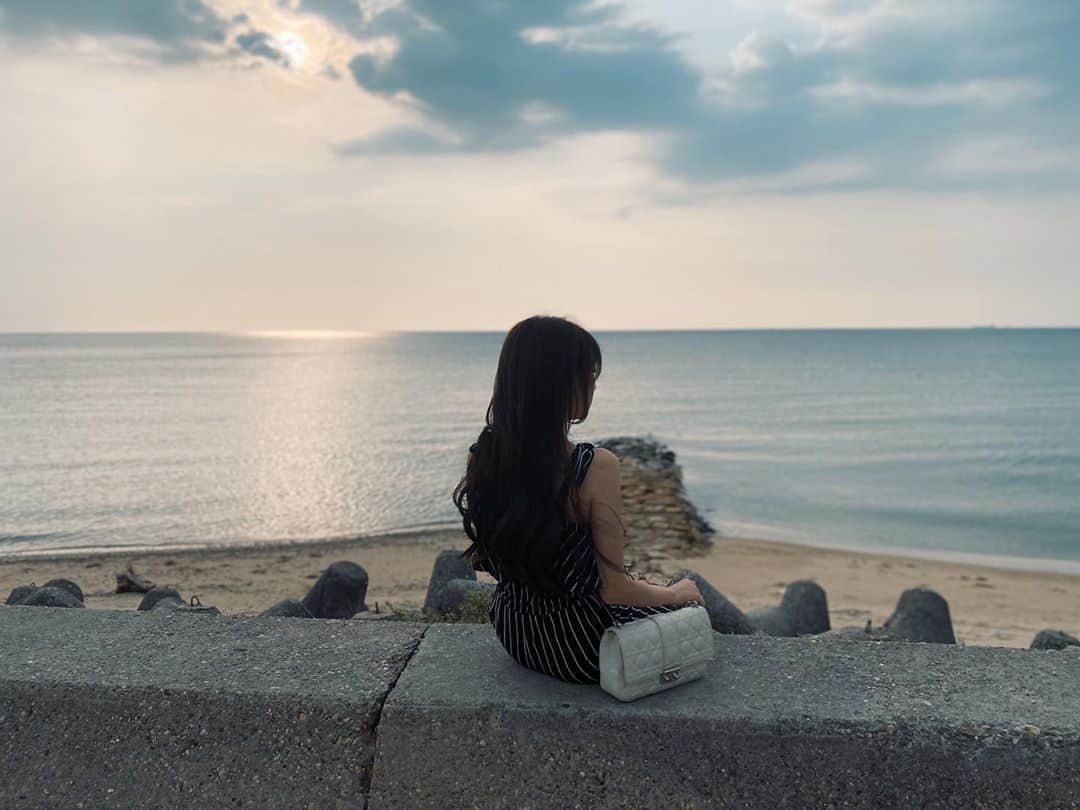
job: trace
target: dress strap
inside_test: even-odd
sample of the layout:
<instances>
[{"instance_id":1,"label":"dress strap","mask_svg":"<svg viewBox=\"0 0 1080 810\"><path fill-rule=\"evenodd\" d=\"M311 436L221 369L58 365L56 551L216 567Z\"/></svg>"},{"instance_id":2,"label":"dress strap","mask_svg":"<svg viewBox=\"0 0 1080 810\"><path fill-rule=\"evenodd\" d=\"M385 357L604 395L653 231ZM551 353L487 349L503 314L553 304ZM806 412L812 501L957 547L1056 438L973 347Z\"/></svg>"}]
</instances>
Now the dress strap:
<instances>
[{"instance_id":1,"label":"dress strap","mask_svg":"<svg viewBox=\"0 0 1080 810\"><path fill-rule=\"evenodd\" d=\"M575 468L574 487L580 487L583 482L594 456L594 445L588 442L579 442L575 449Z\"/></svg>"}]
</instances>

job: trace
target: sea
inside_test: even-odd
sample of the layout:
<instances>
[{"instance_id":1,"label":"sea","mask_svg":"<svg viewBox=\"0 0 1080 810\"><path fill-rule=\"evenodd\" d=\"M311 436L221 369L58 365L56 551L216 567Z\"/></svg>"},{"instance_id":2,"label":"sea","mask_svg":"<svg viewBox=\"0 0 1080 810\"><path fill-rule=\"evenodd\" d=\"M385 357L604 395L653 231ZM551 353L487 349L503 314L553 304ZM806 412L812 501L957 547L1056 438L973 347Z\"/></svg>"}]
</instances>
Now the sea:
<instances>
[{"instance_id":1,"label":"sea","mask_svg":"<svg viewBox=\"0 0 1080 810\"><path fill-rule=\"evenodd\" d=\"M502 332L0 334L0 556L73 550L225 545L326 539L456 524L451 494L488 406ZM619 435L651 436L675 450L689 496L722 537L734 536L996 563L1048 570L1080 570L1080 330L972 329L944 330L644 331L596 332L604 357L590 417L570 434L578 442Z\"/></svg>"}]
</instances>

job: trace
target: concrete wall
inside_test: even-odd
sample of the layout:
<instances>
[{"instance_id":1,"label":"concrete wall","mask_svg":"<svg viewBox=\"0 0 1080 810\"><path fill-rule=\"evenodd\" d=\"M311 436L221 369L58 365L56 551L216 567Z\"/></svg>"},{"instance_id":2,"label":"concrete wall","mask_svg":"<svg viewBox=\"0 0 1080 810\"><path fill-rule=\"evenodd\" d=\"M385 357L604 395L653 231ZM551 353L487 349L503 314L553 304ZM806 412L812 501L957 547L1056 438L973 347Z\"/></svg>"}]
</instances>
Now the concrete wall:
<instances>
[{"instance_id":1,"label":"concrete wall","mask_svg":"<svg viewBox=\"0 0 1080 810\"><path fill-rule=\"evenodd\" d=\"M378 718L387 693L425 632L422 624L231 618L209 615L3 606L0 619L0 808L77 807L363 807L370 777Z\"/></svg>"},{"instance_id":2,"label":"concrete wall","mask_svg":"<svg viewBox=\"0 0 1080 810\"><path fill-rule=\"evenodd\" d=\"M905 805L952 807L1080 807L1080 653L715 635L718 657L706 679L624 705L595 687L564 684L516 666L486 626L269 619L0 607L0 807L111 806L452 807L873 807Z\"/></svg>"}]
</instances>

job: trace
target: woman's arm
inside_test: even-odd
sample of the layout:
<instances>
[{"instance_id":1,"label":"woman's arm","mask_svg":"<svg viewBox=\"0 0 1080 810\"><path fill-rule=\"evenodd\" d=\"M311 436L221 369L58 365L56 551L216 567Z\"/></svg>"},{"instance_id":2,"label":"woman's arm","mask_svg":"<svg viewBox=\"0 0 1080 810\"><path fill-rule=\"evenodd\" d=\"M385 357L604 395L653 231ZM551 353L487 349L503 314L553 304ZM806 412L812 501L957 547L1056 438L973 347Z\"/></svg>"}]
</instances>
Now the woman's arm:
<instances>
[{"instance_id":1,"label":"woman's arm","mask_svg":"<svg viewBox=\"0 0 1080 810\"><path fill-rule=\"evenodd\" d=\"M601 599L608 604L622 604L638 606L651 606L681 602L679 595L669 586L659 586L631 579L623 569L624 561L623 547L625 534L623 528L623 509L617 456L603 448L597 448L580 491L582 505L589 516L595 549L618 566L618 570L612 570L598 555L597 564L602 582L600 592Z\"/></svg>"}]
</instances>

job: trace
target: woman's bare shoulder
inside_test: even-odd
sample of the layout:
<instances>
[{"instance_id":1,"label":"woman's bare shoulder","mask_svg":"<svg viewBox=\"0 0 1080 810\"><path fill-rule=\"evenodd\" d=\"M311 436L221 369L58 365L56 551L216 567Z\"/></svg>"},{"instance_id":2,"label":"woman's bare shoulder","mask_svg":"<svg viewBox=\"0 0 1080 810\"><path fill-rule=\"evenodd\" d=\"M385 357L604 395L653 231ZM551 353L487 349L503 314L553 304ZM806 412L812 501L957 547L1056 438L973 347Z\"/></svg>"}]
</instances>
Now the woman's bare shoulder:
<instances>
[{"instance_id":1,"label":"woman's bare shoulder","mask_svg":"<svg viewBox=\"0 0 1080 810\"><path fill-rule=\"evenodd\" d=\"M612 477L617 476L619 461L617 456L608 449L596 446L593 450L593 457L586 472L582 485L582 491L589 491L604 481L609 481Z\"/></svg>"},{"instance_id":2,"label":"woman's bare shoulder","mask_svg":"<svg viewBox=\"0 0 1080 810\"><path fill-rule=\"evenodd\" d=\"M594 465L598 463L609 466L614 466L618 464L618 458L613 452L606 448L597 446L593 446L593 459L592 464Z\"/></svg>"}]
</instances>

